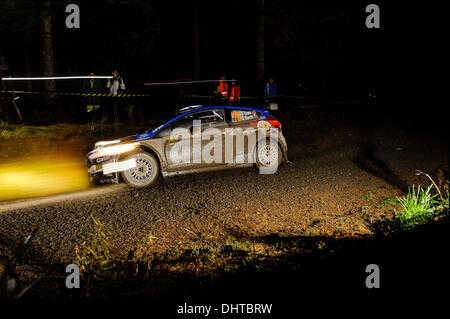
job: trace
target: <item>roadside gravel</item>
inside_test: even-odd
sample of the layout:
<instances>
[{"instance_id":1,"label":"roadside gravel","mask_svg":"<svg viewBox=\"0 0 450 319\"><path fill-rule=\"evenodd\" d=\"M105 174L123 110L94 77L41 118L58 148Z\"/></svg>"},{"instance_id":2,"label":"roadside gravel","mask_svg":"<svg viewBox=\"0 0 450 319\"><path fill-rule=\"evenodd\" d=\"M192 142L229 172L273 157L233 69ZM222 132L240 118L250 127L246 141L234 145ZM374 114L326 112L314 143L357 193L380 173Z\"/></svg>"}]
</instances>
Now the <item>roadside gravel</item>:
<instances>
[{"instance_id":1,"label":"roadside gravel","mask_svg":"<svg viewBox=\"0 0 450 319\"><path fill-rule=\"evenodd\" d=\"M448 170L448 145L433 144L426 140L408 138L399 133L372 131L363 131L347 127L340 136L323 137L329 141L319 146L314 145L303 139L301 134L291 130L287 133L291 165L284 164L275 175L259 175L256 169L240 169L178 177L167 180L160 180L152 187L140 190L133 189L123 185L102 186L72 196L68 194L56 198L0 205L0 252L10 243L29 234L39 227L31 247L33 255L48 261L70 263L74 258L74 247L81 244L92 230L91 215L103 221L111 232L115 255L124 256L151 235L155 237L149 249L156 252L163 252L175 247L188 248L204 242L224 243L228 240L254 240L259 237L274 234L282 236L314 235L341 236L360 234L371 234L370 224L381 216L387 209L380 204L383 199L402 194L402 187L420 183L427 185L428 181L423 177L414 176L415 169L430 170L441 168Z\"/></svg>"}]
</instances>

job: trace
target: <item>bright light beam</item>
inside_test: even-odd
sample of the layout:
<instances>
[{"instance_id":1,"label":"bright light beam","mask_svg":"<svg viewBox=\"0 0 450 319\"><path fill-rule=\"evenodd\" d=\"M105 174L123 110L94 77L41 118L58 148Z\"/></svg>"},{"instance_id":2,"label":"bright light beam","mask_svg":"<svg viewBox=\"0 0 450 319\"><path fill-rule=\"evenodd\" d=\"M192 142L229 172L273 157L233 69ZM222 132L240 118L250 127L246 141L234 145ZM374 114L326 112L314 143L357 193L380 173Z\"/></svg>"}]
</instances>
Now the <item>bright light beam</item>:
<instances>
[{"instance_id":1,"label":"bright light beam","mask_svg":"<svg viewBox=\"0 0 450 319\"><path fill-rule=\"evenodd\" d=\"M14 77L4 78L0 79L3 81L19 81L38 80L60 80L81 79L90 79L94 78L101 79L108 79L113 77L111 76L63 76L59 77L18 77L12 78Z\"/></svg>"}]
</instances>

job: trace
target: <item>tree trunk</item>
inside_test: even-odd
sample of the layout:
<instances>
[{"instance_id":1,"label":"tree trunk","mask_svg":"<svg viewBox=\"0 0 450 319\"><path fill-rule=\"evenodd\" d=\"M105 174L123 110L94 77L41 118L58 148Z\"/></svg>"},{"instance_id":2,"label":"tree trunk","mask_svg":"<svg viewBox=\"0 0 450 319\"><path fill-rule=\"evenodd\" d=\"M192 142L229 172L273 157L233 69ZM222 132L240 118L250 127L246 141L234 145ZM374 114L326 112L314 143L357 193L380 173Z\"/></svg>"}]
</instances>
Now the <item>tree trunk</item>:
<instances>
[{"instance_id":1,"label":"tree trunk","mask_svg":"<svg viewBox=\"0 0 450 319\"><path fill-rule=\"evenodd\" d=\"M256 68L256 77L257 83L259 86L262 82L265 71L264 45L264 0L257 0L257 14L256 35L257 39L256 58L257 63Z\"/></svg>"},{"instance_id":2,"label":"tree trunk","mask_svg":"<svg viewBox=\"0 0 450 319\"><path fill-rule=\"evenodd\" d=\"M2 120L6 121L6 99L2 96L0 96L0 120ZM0 89L2 90L6 90L6 86L4 81L1 80L3 76L2 71L1 69L0 71L0 82L1 86ZM1 47L0 50L0 57L2 57L3 56Z\"/></svg>"},{"instance_id":3,"label":"tree trunk","mask_svg":"<svg viewBox=\"0 0 450 319\"><path fill-rule=\"evenodd\" d=\"M27 77L31 77L30 64L28 50L26 47L24 50L25 63L26 69L26 73ZM27 89L30 91L32 91L32 85L31 80L28 80L27 83Z\"/></svg>"},{"instance_id":4,"label":"tree trunk","mask_svg":"<svg viewBox=\"0 0 450 319\"><path fill-rule=\"evenodd\" d=\"M194 79L197 80L200 78L200 58L199 37L199 9L198 0L194 0L193 16L194 32Z\"/></svg>"},{"instance_id":5,"label":"tree trunk","mask_svg":"<svg viewBox=\"0 0 450 319\"><path fill-rule=\"evenodd\" d=\"M322 41L321 72L321 93L322 97L327 97L328 95L328 72L329 64L327 55L328 53L328 38L326 32L322 32Z\"/></svg>"},{"instance_id":6,"label":"tree trunk","mask_svg":"<svg viewBox=\"0 0 450 319\"><path fill-rule=\"evenodd\" d=\"M44 76L49 77L54 76L53 46L52 45L52 30L51 26L50 5L50 0L41 0L41 15L40 15L42 27L42 50L43 48L42 56L43 68L44 72ZM55 80L44 81L44 87L46 91L55 91L56 89Z\"/></svg>"}]
</instances>

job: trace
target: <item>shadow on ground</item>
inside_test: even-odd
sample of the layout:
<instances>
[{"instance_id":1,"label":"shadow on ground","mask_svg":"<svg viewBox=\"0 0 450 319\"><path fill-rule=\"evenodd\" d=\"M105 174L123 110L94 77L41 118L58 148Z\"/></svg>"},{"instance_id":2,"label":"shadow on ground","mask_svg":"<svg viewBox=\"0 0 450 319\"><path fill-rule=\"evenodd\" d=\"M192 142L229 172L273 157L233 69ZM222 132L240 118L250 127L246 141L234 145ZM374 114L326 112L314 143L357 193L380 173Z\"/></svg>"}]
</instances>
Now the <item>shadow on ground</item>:
<instances>
[{"instance_id":1,"label":"shadow on ground","mask_svg":"<svg viewBox=\"0 0 450 319\"><path fill-rule=\"evenodd\" d=\"M367 145L363 147L361 152L354 158L354 162L362 169L379 178L382 179L391 185L397 188L403 192L408 192L408 187L405 182L401 180L399 176L391 169L387 163L378 156L376 154L377 149L375 145L371 144L367 144Z\"/></svg>"},{"instance_id":2,"label":"shadow on ground","mask_svg":"<svg viewBox=\"0 0 450 319\"><path fill-rule=\"evenodd\" d=\"M364 303L370 303L380 296L407 296L414 300L432 296L441 297L436 292L439 287L447 287L449 280L448 243L448 235L450 228L450 221L448 216L411 232L406 232L368 237L348 237L342 238L322 236L302 236L282 237L276 234L262 237L246 237L247 242L275 247L279 253L267 258L255 258L231 270L217 270L208 272L182 271L149 271L141 275L127 275L99 282L89 293L87 298L85 289L65 289L64 284L64 265L44 265L54 269L56 274L35 288L26 298L31 301L38 300L82 301L89 302L93 300L107 302L114 300L121 302L151 305L155 309L164 311L186 303L197 304L246 303L274 303L278 314L289 313L301 304L306 308L311 301L317 304L344 302L347 307L361 297ZM368 275L365 271L368 264L377 264L380 268L380 289L368 289L365 284ZM248 251L224 246L220 253L240 261L248 254ZM192 259L192 255L186 252L170 262L172 265L199 262L198 258ZM130 265L125 263L121 265L127 269ZM133 262L132 267L138 267ZM145 268L142 263L139 267Z\"/></svg>"}]
</instances>

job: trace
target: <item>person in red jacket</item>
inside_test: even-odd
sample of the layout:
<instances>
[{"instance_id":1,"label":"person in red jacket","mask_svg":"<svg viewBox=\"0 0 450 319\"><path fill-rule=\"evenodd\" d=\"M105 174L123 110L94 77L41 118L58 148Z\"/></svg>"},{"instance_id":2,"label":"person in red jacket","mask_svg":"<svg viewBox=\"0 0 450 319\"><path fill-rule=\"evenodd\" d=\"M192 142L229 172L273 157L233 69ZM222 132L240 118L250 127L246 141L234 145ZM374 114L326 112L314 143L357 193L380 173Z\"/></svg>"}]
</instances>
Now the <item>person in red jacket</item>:
<instances>
[{"instance_id":1,"label":"person in red jacket","mask_svg":"<svg viewBox=\"0 0 450 319\"><path fill-rule=\"evenodd\" d=\"M234 81L232 81L231 84L231 88L229 100L230 101L230 105L237 105L240 101L240 86Z\"/></svg>"},{"instance_id":2,"label":"person in red jacket","mask_svg":"<svg viewBox=\"0 0 450 319\"><path fill-rule=\"evenodd\" d=\"M219 98L224 99L228 99L228 85L226 81L225 82L225 77L221 77L219 80L217 88L215 92L217 95L218 93Z\"/></svg>"}]
</instances>

